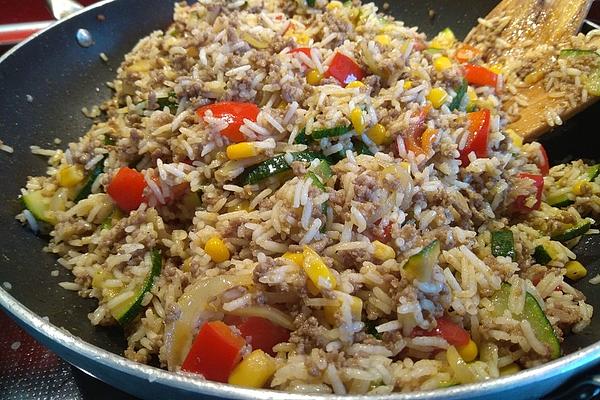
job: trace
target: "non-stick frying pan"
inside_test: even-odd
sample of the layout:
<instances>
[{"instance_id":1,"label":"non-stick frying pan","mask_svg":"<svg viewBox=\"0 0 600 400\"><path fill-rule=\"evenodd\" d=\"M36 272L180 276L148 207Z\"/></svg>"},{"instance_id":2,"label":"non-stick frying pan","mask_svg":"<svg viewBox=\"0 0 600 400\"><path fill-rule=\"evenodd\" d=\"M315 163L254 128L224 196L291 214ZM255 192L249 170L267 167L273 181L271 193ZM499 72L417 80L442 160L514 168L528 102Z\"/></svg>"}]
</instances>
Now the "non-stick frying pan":
<instances>
[{"instance_id":1,"label":"non-stick frying pan","mask_svg":"<svg viewBox=\"0 0 600 400\"><path fill-rule=\"evenodd\" d=\"M13 219L22 207L17 197L28 175L44 174L46 160L32 155L28 146L37 145L47 148L61 147L86 132L92 122L82 115L81 108L101 103L111 95L105 83L113 78L122 57L144 35L168 25L172 14L173 0L118 0L100 3L60 23L22 44L0 58L0 139L16 149L13 154L0 153L0 304L32 335L70 362L104 381L142 398L215 398L315 399L319 396L305 396L269 391L254 391L172 374L153 367L136 364L120 356L125 345L124 335L119 328L91 327L86 314L94 309L94 301L80 298L74 293L63 290L56 283L70 279L67 272L57 265L55 258L42 250L46 240L33 234ZM505 378L472 385L460 386L434 392L390 395L389 399L418 399L427 398L448 399L510 396L514 399L538 397L551 391L579 371L592 366L600 357L600 318L596 317L583 333L569 336L563 346L565 356L548 364ZM479 16L484 16L496 3L492 0L399 0L389 1L389 13L431 35L449 25L460 37L464 36ZM596 107L581 114L544 140L553 163L574 158L600 159L594 115L600 108ZM600 269L600 239L586 236L575 250L594 276ZM596 309L600 310L600 291L583 280L577 285ZM84 48L78 44L76 37L78 29L87 29L92 35L94 45ZM106 63L99 58L101 51L109 57ZM60 270L59 277L50 276L52 270ZM62 146L54 143L55 138L62 140Z\"/></svg>"}]
</instances>

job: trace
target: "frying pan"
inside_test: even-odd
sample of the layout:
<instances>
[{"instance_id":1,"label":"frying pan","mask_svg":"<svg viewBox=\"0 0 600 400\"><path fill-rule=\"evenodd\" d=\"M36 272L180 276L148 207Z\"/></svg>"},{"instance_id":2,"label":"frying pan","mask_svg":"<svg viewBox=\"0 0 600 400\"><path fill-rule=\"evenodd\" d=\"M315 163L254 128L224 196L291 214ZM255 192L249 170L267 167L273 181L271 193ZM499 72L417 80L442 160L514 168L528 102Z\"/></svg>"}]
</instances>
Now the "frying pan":
<instances>
[{"instance_id":1,"label":"frying pan","mask_svg":"<svg viewBox=\"0 0 600 400\"><path fill-rule=\"evenodd\" d=\"M47 161L31 154L28 146L35 144L45 148L61 147L85 133L92 123L81 114L81 108L101 103L112 95L104 83L112 79L123 56L140 38L154 30L168 27L172 14L173 0L118 0L101 2L59 23L18 46L0 59L0 139L15 148L14 154L0 154L0 239L0 305L35 338L74 365L108 383L140 398L219 398L314 399L320 397L245 389L175 374L150 366L136 364L121 357L125 344L123 332L118 328L92 327L86 315L94 308L94 300L80 298L74 293L63 290L56 283L71 279L66 271L57 265L55 258L42 250L46 240L33 234L13 219L22 207L17 198L27 176L44 174ZM563 345L565 357L509 377L429 392L389 395L390 400L431 398L436 399L511 397L515 399L540 397L556 388L582 369L592 367L600 357L600 318L596 317L583 333L569 336ZM464 36L479 16L486 15L496 2L491 0L441 0L437 1L407 0L394 2L390 0L389 13L431 35L449 25L460 38ZM581 114L560 129L550 134L544 141L553 163L576 158L599 159L600 136L593 134L594 115L600 110L597 106ZM588 236L574 249L593 276L600 271L600 238ZM600 293L584 279L576 285L596 309L600 310ZM79 29L88 29L95 43L86 49L77 44L76 34ZM101 51L109 57L107 63L98 58ZM59 270L59 276L51 276L53 270ZM62 145L56 145L55 138L62 140ZM360 397L347 396L343 399L356 399ZM326 396L331 400L340 396Z\"/></svg>"}]
</instances>

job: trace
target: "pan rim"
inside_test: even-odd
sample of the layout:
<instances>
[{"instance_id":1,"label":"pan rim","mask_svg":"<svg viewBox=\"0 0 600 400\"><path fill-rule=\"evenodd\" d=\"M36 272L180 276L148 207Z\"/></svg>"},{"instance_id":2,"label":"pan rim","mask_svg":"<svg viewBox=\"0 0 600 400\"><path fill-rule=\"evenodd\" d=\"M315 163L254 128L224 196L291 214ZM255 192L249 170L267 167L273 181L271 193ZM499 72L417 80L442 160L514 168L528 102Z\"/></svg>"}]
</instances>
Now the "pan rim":
<instances>
[{"instance_id":1,"label":"pan rim","mask_svg":"<svg viewBox=\"0 0 600 400\"><path fill-rule=\"evenodd\" d=\"M80 356L114 371L153 383L199 395L215 396L220 398L282 400L295 400L324 399L331 400L361 400L372 399L373 395L321 395L299 394L263 389L251 389L203 380L195 376L168 371L129 360L122 356L100 348L72 334L66 329L54 325L23 305L5 289L0 286L0 306L14 319L38 338L43 338L54 344L52 350L63 358L67 350L77 352ZM588 366L595 360L600 359L600 340L593 344L549 362L520 372L516 374L480 382L429 391L402 393L397 392L376 397L388 400L409 400L434 399L438 400L471 397L488 396L505 391L507 387L514 389L523 387L541 382L560 373L574 372ZM104 0L85 8L37 32L24 41L14 46L0 57L0 64L41 35L65 22L85 13L92 12L118 0ZM94 371L87 370L73 362L75 366L93 375Z\"/></svg>"}]
</instances>

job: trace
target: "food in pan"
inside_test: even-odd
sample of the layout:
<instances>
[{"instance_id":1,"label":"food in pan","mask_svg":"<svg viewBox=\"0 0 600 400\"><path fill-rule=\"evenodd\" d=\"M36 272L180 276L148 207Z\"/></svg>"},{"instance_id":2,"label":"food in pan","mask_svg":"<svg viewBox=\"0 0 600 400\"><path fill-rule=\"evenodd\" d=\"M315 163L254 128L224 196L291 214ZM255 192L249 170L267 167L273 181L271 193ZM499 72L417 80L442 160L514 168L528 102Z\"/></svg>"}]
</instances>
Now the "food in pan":
<instances>
[{"instance_id":1,"label":"food in pan","mask_svg":"<svg viewBox=\"0 0 600 400\"><path fill-rule=\"evenodd\" d=\"M95 326L121 325L128 339L125 357L143 363L156 362L168 370L201 375L212 381L306 393L381 393L431 389L494 378L558 358L565 335L580 332L590 323L592 308L572 283L588 273L570 249L592 226L600 205L599 166L577 161L551 168L543 146L524 142L505 127L526 101L513 96L520 81L536 79L555 92L569 88L564 97L594 95L598 54L588 48L586 36L573 37L567 49L545 48L543 54L556 60L554 71L540 71L524 66L510 72L483 62L480 49L460 44L448 28L432 39L380 13L373 4L308 1L207 1L175 5L174 24L145 38L126 56L111 86L115 96L90 112L95 121L89 132L61 151L33 150L49 156L48 174L29 178L21 196L26 208L17 218L50 238L47 248L75 277L61 286L99 301L88 317ZM549 110L548 118L560 122Z\"/></svg>"}]
</instances>

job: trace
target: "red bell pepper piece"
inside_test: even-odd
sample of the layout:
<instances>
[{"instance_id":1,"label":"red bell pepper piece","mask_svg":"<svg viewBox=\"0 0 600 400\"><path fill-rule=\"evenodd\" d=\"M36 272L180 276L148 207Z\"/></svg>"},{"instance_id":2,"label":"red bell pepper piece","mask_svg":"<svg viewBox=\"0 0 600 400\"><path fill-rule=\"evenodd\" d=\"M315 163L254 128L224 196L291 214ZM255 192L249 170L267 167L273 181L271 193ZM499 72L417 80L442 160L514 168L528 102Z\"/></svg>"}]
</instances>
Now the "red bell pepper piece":
<instances>
[{"instance_id":1,"label":"red bell pepper piece","mask_svg":"<svg viewBox=\"0 0 600 400\"><path fill-rule=\"evenodd\" d=\"M220 132L221 134L227 137L234 142L240 142L246 139L239 129L243 124L244 118L255 122L260 111L260 110L256 104L244 102L230 102L228 101L211 104L201 107L196 110L197 115L203 117L207 111L212 111L213 117L219 118L227 122L228 126Z\"/></svg>"},{"instance_id":2,"label":"red bell pepper piece","mask_svg":"<svg viewBox=\"0 0 600 400\"><path fill-rule=\"evenodd\" d=\"M122 167L112 179L108 187L107 192L117 205L121 209L128 212L137 209L144 200L143 192L147 185L145 180L143 174L133 169L126 167Z\"/></svg>"},{"instance_id":3,"label":"red bell pepper piece","mask_svg":"<svg viewBox=\"0 0 600 400\"><path fill-rule=\"evenodd\" d=\"M540 208L544 184L544 180L542 175L533 174L527 173L520 173L517 178L523 179L527 179L533 181L533 185L536 189L535 197L537 201L530 207L526 205L526 201L529 196L524 195L520 195L515 198L513 206L516 212L528 213L532 211Z\"/></svg>"},{"instance_id":4,"label":"red bell pepper piece","mask_svg":"<svg viewBox=\"0 0 600 400\"><path fill-rule=\"evenodd\" d=\"M548 175L550 167L548 157L546 152L544 148L540 143L538 149L538 151L536 155L535 162L538 167L539 168L542 175L543 176L544 176Z\"/></svg>"},{"instance_id":5,"label":"red bell pepper piece","mask_svg":"<svg viewBox=\"0 0 600 400\"><path fill-rule=\"evenodd\" d=\"M252 346L253 350L259 349L274 356L273 347L280 343L285 342L289 339L290 333L287 329L273 323L267 319L259 317L241 317L229 315L225 317L226 324L234 325L240 330L242 337L246 338Z\"/></svg>"},{"instance_id":6,"label":"red bell pepper piece","mask_svg":"<svg viewBox=\"0 0 600 400\"><path fill-rule=\"evenodd\" d=\"M420 328L415 328L411 335L412 337L421 336L439 336L445 339L450 344L456 346L463 346L469 343L470 338L470 334L464 329L450 320L444 317L437 318L437 325L434 329L427 331Z\"/></svg>"},{"instance_id":7,"label":"red bell pepper piece","mask_svg":"<svg viewBox=\"0 0 600 400\"><path fill-rule=\"evenodd\" d=\"M307 47L301 47L293 49L289 52L291 54L298 53L300 52L305 54L306 56L310 58L311 56L311 49Z\"/></svg>"},{"instance_id":8,"label":"red bell pepper piece","mask_svg":"<svg viewBox=\"0 0 600 400\"><path fill-rule=\"evenodd\" d=\"M459 150L461 163L464 167L468 166L470 162L468 156L473 151L478 158L487 157L488 155L488 141L490 126L490 121L491 115L488 109L478 111L467 114L467 117L469 121L469 137L463 149Z\"/></svg>"},{"instance_id":9,"label":"red bell pepper piece","mask_svg":"<svg viewBox=\"0 0 600 400\"><path fill-rule=\"evenodd\" d=\"M479 86L487 86L496 87L498 78L498 75L492 71L484 67L472 64L466 64L465 67L465 79L471 84Z\"/></svg>"},{"instance_id":10,"label":"red bell pepper piece","mask_svg":"<svg viewBox=\"0 0 600 400\"><path fill-rule=\"evenodd\" d=\"M480 51L476 48L467 44L462 45L456 52L454 58L460 63L466 63L471 61L479 55Z\"/></svg>"},{"instance_id":11,"label":"red bell pepper piece","mask_svg":"<svg viewBox=\"0 0 600 400\"><path fill-rule=\"evenodd\" d=\"M334 56L328 69L325 74L325 77L333 77L344 85L357 80L362 80L365 75L364 71L359 66L353 59L341 53L337 52Z\"/></svg>"},{"instance_id":12,"label":"red bell pepper piece","mask_svg":"<svg viewBox=\"0 0 600 400\"><path fill-rule=\"evenodd\" d=\"M202 374L206 379L214 381L226 383L230 374L235 367L241 360L241 351L246 343L242 337L233 333L227 325L221 321L212 321L203 324L193 343L191 348L182 365L182 370L184 371Z\"/></svg>"}]
</instances>

